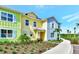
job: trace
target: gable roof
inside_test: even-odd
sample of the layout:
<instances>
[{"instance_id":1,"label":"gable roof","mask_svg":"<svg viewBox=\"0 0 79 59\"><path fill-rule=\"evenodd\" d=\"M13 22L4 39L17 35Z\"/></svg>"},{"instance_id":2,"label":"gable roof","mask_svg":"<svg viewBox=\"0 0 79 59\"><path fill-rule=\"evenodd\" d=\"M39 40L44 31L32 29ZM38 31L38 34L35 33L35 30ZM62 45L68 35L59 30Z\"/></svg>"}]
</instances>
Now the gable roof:
<instances>
[{"instance_id":1,"label":"gable roof","mask_svg":"<svg viewBox=\"0 0 79 59\"><path fill-rule=\"evenodd\" d=\"M34 14L32 15L36 17L34 18L41 20L41 18L40 18L33 12L27 12L29 13L25 13L25 15L32 14Z\"/></svg>"},{"instance_id":2,"label":"gable roof","mask_svg":"<svg viewBox=\"0 0 79 59\"><path fill-rule=\"evenodd\" d=\"M10 8L8 8L4 6L0 6L0 9L4 9L8 10L12 12L17 12L15 13L23 14L23 13L16 10L14 10Z\"/></svg>"},{"instance_id":3,"label":"gable roof","mask_svg":"<svg viewBox=\"0 0 79 59\"><path fill-rule=\"evenodd\" d=\"M54 16L50 16L52 17L47 18L47 20L52 19L57 23L60 25L60 24L56 19Z\"/></svg>"}]
</instances>

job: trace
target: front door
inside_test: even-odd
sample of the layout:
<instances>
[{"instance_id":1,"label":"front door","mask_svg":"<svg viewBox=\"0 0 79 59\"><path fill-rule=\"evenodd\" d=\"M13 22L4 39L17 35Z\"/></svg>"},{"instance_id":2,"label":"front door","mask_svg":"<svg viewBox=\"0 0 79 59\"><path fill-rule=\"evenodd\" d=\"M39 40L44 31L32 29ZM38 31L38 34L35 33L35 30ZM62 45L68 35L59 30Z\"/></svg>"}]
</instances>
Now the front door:
<instances>
[{"instance_id":1,"label":"front door","mask_svg":"<svg viewBox=\"0 0 79 59\"><path fill-rule=\"evenodd\" d=\"M45 33L44 32L40 32L40 40L43 41L44 39Z\"/></svg>"}]
</instances>

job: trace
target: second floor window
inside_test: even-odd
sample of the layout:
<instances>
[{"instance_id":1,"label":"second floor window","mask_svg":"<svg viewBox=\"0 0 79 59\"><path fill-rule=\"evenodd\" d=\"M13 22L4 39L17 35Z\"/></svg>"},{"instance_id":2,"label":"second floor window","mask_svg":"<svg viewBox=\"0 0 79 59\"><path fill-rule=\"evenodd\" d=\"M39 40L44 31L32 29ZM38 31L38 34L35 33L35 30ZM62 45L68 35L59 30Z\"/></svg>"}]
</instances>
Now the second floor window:
<instances>
[{"instance_id":1,"label":"second floor window","mask_svg":"<svg viewBox=\"0 0 79 59\"><path fill-rule=\"evenodd\" d=\"M54 28L54 23L52 23L52 28Z\"/></svg>"},{"instance_id":2,"label":"second floor window","mask_svg":"<svg viewBox=\"0 0 79 59\"><path fill-rule=\"evenodd\" d=\"M14 17L13 16L15 15L4 12L1 12L1 20L13 22L14 21Z\"/></svg>"},{"instance_id":3,"label":"second floor window","mask_svg":"<svg viewBox=\"0 0 79 59\"><path fill-rule=\"evenodd\" d=\"M25 25L28 26L29 26L29 20L25 20Z\"/></svg>"},{"instance_id":4,"label":"second floor window","mask_svg":"<svg viewBox=\"0 0 79 59\"><path fill-rule=\"evenodd\" d=\"M33 26L36 27L36 22L35 23L34 21Z\"/></svg>"},{"instance_id":5,"label":"second floor window","mask_svg":"<svg viewBox=\"0 0 79 59\"><path fill-rule=\"evenodd\" d=\"M7 13L1 12L1 20L7 20Z\"/></svg>"},{"instance_id":6,"label":"second floor window","mask_svg":"<svg viewBox=\"0 0 79 59\"><path fill-rule=\"evenodd\" d=\"M8 14L8 21L12 21L11 22L13 21L13 15L12 14Z\"/></svg>"}]
</instances>

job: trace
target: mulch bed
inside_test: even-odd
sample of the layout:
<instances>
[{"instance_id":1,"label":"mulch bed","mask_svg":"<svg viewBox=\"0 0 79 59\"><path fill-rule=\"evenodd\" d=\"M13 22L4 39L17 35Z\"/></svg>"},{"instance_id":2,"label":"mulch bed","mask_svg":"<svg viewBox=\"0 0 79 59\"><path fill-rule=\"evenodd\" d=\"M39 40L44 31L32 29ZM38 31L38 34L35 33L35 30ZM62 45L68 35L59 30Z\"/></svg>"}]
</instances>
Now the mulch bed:
<instances>
[{"instance_id":1,"label":"mulch bed","mask_svg":"<svg viewBox=\"0 0 79 59\"><path fill-rule=\"evenodd\" d=\"M0 44L0 54L40 54L46 51L47 50L48 50L56 46L58 44L55 44L47 42L31 42L33 43L25 44Z\"/></svg>"}]
</instances>

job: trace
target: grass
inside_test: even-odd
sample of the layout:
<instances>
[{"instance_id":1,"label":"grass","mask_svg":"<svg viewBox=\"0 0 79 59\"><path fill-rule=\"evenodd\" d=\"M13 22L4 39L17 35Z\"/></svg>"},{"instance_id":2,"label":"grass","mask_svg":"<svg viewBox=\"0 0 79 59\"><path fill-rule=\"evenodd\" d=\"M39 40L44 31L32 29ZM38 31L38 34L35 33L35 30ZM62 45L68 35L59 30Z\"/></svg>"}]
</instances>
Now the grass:
<instances>
[{"instance_id":1,"label":"grass","mask_svg":"<svg viewBox=\"0 0 79 59\"><path fill-rule=\"evenodd\" d=\"M72 44L79 44L79 35L77 34L61 34L61 37L65 39L70 40Z\"/></svg>"}]
</instances>

